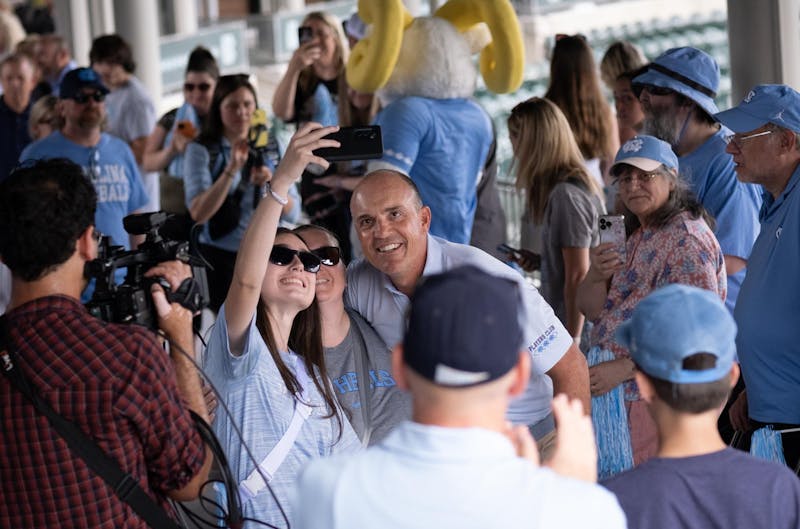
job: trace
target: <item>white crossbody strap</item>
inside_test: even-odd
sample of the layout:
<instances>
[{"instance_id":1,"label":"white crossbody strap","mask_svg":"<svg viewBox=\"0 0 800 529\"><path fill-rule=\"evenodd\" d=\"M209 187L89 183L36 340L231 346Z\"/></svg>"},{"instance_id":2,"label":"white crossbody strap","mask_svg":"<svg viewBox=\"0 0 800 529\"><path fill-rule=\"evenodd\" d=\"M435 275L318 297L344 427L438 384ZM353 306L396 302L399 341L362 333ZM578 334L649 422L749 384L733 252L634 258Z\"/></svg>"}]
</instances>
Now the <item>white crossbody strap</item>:
<instances>
[{"instance_id":1,"label":"white crossbody strap","mask_svg":"<svg viewBox=\"0 0 800 529\"><path fill-rule=\"evenodd\" d=\"M270 481L287 456L294 444L304 423L312 412L312 408L307 405L307 391L310 381L302 360L296 355L295 360L295 373L302 389L299 398L295 398L295 406L293 415L289 426L281 438L263 460L239 486L240 497L243 503L254 497L267 486L263 477Z\"/></svg>"}]
</instances>

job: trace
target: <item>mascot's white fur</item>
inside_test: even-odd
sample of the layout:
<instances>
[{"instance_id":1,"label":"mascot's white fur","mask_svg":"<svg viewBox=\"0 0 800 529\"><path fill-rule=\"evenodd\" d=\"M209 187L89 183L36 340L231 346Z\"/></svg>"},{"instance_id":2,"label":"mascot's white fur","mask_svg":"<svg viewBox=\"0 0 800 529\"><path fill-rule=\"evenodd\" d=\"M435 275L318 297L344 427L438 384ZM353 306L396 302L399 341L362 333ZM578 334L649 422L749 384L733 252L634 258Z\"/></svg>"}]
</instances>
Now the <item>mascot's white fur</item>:
<instances>
[{"instance_id":1,"label":"mascot's white fur","mask_svg":"<svg viewBox=\"0 0 800 529\"><path fill-rule=\"evenodd\" d=\"M385 106L375 121L383 129L384 157L369 164L369 169L390 168L409 175L418 186L424 203L432 209L431 233L455 242L469 243L476 203L476 187L493 139L491 123L485 112L470 98L475 90L478 75L471 56L481 48L480 69L488 88L496 92L509 92L517 89L521 83L524 63L522 39L515 13L508 0L451 0L430 17L412 18L405 10L400 0L359 0L359 15L370 27L370 33L353 48L347 67L347 82L360 92L376 92Z\"/></svg>"}]
</instances>

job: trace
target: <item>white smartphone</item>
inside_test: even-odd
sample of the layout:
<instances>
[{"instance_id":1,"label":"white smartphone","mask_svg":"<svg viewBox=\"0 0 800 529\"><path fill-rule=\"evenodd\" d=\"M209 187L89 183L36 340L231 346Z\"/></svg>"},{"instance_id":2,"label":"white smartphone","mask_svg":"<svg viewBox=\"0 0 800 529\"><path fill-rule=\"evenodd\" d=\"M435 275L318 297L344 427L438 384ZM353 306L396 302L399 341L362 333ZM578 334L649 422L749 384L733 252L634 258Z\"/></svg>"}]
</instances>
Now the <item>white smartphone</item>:
<instances>
[{"instance_id":1,"label":"white smartphone","mask_svg":"<svg viewBox=\"0 0 800 529\"><path fill-rule=\"evenodd\" d=\"M598 220L599 230L599 237L600 243L614 243L621 257L625 260L626 252L626 237L624 219L624 215L601 215Z\"/></svg>"}]
</instances>

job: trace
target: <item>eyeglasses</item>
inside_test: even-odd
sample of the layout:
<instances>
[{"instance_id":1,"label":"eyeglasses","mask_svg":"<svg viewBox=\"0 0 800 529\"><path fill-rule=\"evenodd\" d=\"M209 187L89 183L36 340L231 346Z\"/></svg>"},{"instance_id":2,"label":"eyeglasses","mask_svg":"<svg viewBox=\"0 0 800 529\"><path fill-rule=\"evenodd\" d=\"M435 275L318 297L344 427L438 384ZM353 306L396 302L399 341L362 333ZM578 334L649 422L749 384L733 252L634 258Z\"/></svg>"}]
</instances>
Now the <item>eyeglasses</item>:
<instances>
[{"instance_id":1,"label":"eyeglasses","mask_svg":"<svg viewBox=\"0 0 800 529\"><path fill-rule=\"evenodd\" d=\"M733 143L737 148L741 148L741 143L747 140L754 138L771 134L775 131L772 130L767 130L762 132L741 136L734 134L725 136L724 139L725 143L728 144Z\"/></svg>"},{"instance_id":2,"label":"eyeglasses","mask_svg":"<svg viewBox=\"0 0 800 529\"><path fill-rule=\"evenodd\" d=\"M312 253L318 257L323 265L332 267L338 264L341 258L341 252L338 247L330 246L322 247L312 250Z\"/></svg>"},{"instance_id":3,"label":"eyeglasses","mask_svg":"<svg viewBox=\"0 0 800 529\"><path fill-rule=\"evenodd\" d=\"M88 102L90 98L99 103L104 101L107 95L99 91L96 91L91 93L87 93L81 92L70 97L74 101L79 104L84 104Z\"/></svg>"},{"instance_id":4,"label":"eyeglasses","mask_svg":"<svg viewBox=\"0 0 800 529\"><path fill-rule=\"evenodd\" d=\"M632 89L636 96L640 97L641 93L646 90L650 95L661 96L666 96L675 92L669 88L652 85L644 84L632 84Z\"/></svg>"},{"instance_id":5,"label":"eyeglasses","mask_svg":"<svg viewBox=\"0 0 800 529\"><path fill-rule=\"evenodd\" d=\"M183 86L183 89L188 92L192 92L196 89L202 92L206 92L210 90L211 84L203 82L195 84L195 83L186 82Z\"/></svg>"},{"instance_id":6,"label":"eyeglasses","mask_svg":"<svg viewBox=\"0 0 800 529\"><path fill-rule=\"evenodd\" d=\"M616 184L628 186L635 180L641 185L646 184L650 182L660 174L656 172L650 172L648 173L636 173L638 174L630 173L625 175L617 178L614 181Z\"/></svg>"},{"instance_id":7,"label":"eyeglasses","mask_svg":"<svg viewBox=\"0 0 800 529\"><path fill-rule=\"evenodd\" d=\"M312 273L318 273L321 263L321 259L312 253L306 251L296 250L283 246L274 246L269 257L269 262L278 266L288 266L294 259L295 255L300 259L305 271Z\"/></svg>"}]
</instances>

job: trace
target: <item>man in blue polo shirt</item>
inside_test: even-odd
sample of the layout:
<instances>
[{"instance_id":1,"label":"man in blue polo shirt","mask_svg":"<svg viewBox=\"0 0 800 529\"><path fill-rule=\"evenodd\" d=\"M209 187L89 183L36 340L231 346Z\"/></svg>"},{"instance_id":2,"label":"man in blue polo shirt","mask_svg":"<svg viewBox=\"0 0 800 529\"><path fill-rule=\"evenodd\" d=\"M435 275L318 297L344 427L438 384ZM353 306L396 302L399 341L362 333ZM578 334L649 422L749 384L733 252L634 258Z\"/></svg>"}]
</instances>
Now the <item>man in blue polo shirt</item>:
<instances>
[{"instance_id":1,"label":"man in blue polo shirt","mask_svg":"<svg viewBox=\"0 0 800 529\"><path fill-rule=\"evenodd\" d=\"M741 284L745 276L748 257L759 228L757 215L760 204L760 189L737 181L732 159L725 151L724 137L731 133L716 122L713 117L719 110L714 101L719 84L719 67L712 57L697 48L683 47L668 50L652 62L642 74L633 79L634 88L640 92L640 99L645 115L645 132L671 144L679 159L679 170L700 202L716 220L714 231L724 255L728 280L726 306L733 311Z\"/></svg>"},{"instance_id":2,"label":"man in blue polo shirt","mask_svg":"<svg viewBox=\"0 0 800 529\"><path fill-rule=\"evenodd\" d=\"M752 89L738 106L716 115L716 119L735 133L729 139L727 150L732 155L740 181L763 185L763 205L760 212L761 230L750 255L747 276L742 286L734 315L738 326L737 349L747 390L739 396L730 411L731 422L737 430L750 431L768 424L778 430L793 429L800 425L800 289L800 192L798 185L800 171L800 93L785 85L759 85ZM800 434L788 432L782 436L784 455L789 466L795 468L800 457Z\"/></svg>"}]
</instances>

